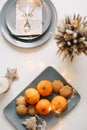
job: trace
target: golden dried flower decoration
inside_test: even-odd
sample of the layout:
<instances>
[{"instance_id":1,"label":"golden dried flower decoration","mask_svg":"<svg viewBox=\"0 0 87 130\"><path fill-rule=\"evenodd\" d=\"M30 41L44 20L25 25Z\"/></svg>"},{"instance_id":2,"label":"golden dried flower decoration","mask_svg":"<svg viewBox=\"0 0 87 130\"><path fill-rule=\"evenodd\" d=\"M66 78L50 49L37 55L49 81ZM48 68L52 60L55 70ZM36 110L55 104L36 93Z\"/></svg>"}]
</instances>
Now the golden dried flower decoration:
<instances>
[{"instance_id":1,"label":"golden dried flower decoration","mask_svg":"<svg viewBox=\"0 0 87 130\"><path fill-rule=\"evenodd\" d=\"M85 17L81 17L79 14L77 15L74 14L73 16L65 16L65 18L66 19L60 20L60 24L58 26L58 34L55 35L56 42L58 47L59 48L57 52L58 54L62 54L62 52L64 56L63 57L63 61L68 55L71 61L72 61L75 55L79 55L79 54L83 53L87 55L87 18Z\"/></svg>"}]
</instances>

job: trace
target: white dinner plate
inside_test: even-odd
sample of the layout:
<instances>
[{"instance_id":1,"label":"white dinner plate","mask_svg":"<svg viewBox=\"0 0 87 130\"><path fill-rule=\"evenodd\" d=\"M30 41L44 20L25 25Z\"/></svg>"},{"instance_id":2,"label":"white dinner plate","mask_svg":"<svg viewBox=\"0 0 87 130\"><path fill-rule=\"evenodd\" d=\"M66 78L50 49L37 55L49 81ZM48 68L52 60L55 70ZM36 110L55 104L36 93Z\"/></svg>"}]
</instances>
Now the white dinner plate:
<instances>
[{"instance_id":1,"label":"white dinner plate","mask_svg":"<svg viewBox=\"0 0 87 130\"><path fill-rule=\"evenodd\" d=\"M20 39L29 40L30 38L30 40L40 37L40 35L36 35L35 37L35 35L31 36L26 35L26 36L21 35L23 36L21 36L15 32L16 28L16 1L13 1L9 6L9 7L6 14L6 23L9 30L12 34L16 36ZM47 3L43 1L42 12L42 19L43 23L42 24L43 28L42 26L43 31L42 29L42 34L47 30L50 24L51 18L51 13L49 8L47 4L45 4Z\"/></svg>"},{"instance_id":2,"label":"white dinner plate","mask_svg":"<svg viewBox=\"0 0 87 130\"><path fill-rule=\"evenodd\" d=\"M40 37L36 39L31 42L32 41L28 40L25 42L25 40L21 40L11 34L7 27L6 22L6 13L11 3L12 3L16 0L8 0L4 5L1 11L0 15L0 19L1 31L5 39L9 41L9 43L18 47L25 48L31 48L39 46L47 42L51 37L54 33L55 30L57 26L57 13L55 8L53 4L50 0L44 0L44 1L48 6L50 10L51 14L51 21L50 25L45 33Z\"/></svg>"}]
</instances>

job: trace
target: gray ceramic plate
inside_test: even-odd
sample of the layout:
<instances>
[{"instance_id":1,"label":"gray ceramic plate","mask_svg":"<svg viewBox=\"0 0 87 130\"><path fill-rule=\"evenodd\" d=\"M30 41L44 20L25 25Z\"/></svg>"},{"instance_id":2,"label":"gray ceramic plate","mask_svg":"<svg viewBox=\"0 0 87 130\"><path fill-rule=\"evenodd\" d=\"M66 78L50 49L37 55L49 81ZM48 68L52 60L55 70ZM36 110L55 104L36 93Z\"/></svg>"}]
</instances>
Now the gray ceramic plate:
<instances>
[{"instance_id":1,"label":"gray ceramic plate","mask_svg":"<svg viewBox=\"0 0 87 130\"><path fill-rule=\"evenodd\" d=\"M8 104L4 110L4 113L8 120L19 130L26 130L24 126L23 127L22 122L27 118L29 118L29 115L28 115L24 117L19 117L21 116L17 115L16 111L15 107L16 109L16 103L15 105L16 99L16 98L22 95L24 95L24 93L25 89L29 87L30 86L37 87L35 86L39 83L38 82L44 79L46 79L52 81L59 79L60 80L64 83L64 85L68 84L68 83L56 70L52 67L51 66L47 67L41 74L38 74L40 75L36 77L36 79L31 82L17 97L9 104ZM80 100L80 96L78 92L73 88L74 90L74 94L70 96L67 100L68 100L68 106L66 110L59 115L55 115L54 113L50 113L50 114L44 116L40 115L39 116L46 120L48 129L49 129L58 122L58 121L61 117L65 115L74 108L79 101ZM55 95L56 94L51 94L51 96L48 96L48 99L51 100ZM69 85L72 87L70 84Z\"/></svg>"},{"instance_id":2,"label":"gray ceramic plate","mask_svg":"<svg viewBox=\"0 0 87 130\"><path fill-rule=\"evenodd\" d=\"M18 38L27 40L31 39L29 40L34 39L40 36L41 35L34 36L32 35L31 37L27 35L23 37L24 36L20 36L20 35L15 33L16 25L16 1L12 1L12 3L10 4L6 14L6 23L8 28L13 35L18 36ZM43 1L42 12L42 18L43 24L42 22L43 27L42 34L47 30L50 24L51 20L51 13L49 8L47 4L45 4L47 3Z\"/></svg>"},{"instance_id":3,"label":"gray ceramic plate","mask_svg":"<svg viewBox=\"0 0 87 130\"><path fill-rule=\"evenodd\" d=\"M10 41L8 42L18 47L25 48L30 48L39 46L47 42L51 37L54 33L55 29L57 25L57 14L56 10L54 6L50 0L44 0L44 1L48 6L50 10L51 14L51 21L50 25L45 33L38 38L32 41L28 40L25 42L25 40L21 40L18 38L12 35L11 34L8 29L6 23L6 13L8 9L10 4L14 2L12 1L16 1L14 0L8 0L3 7L0 14L0 21L1 29L2 33L6 40Z\"/></svg>"}]
</instances>

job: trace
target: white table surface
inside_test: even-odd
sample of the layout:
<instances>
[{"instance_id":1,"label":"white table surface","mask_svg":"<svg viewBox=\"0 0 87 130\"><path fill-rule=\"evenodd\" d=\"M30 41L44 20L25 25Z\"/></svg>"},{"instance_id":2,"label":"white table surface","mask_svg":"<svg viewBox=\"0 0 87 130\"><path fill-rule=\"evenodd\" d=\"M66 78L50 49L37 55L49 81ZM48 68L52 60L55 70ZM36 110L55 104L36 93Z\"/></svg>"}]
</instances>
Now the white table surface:
<instances>
[{"instance_id":1,"label":"white table surface","mask_svg":"<svg viewBox=\"0 0 87 130\"><path fill-rule=\"evenodd\" d=\"M87 121L86 123L87 117L87 57L83 53L79 56L75 57L75 58L72 63L67 60L67 58L63 63L62 61L62 57L58 57L58 55L56 55L57 49L57 47L53 36L48 42L41 46L34 48L30 49L26 49L15 47L5 40L0 31L0 76L1 76L5 75L7 68L14 68L16 67L18 71L19 79L13 82L10 89L7 94L0 95L0 130L15 130L15 129L4 116L3 111L3 110L7 104L19 94L35 77L47 67L49 66L53 66L56 70L60 72L63 77L78 91L81 96L81 100L73 110L61 119L59 120L57 124L53 126L50 130L87 130ZM75 1L69 0L52 0L56 8L58 15L58 19L63 18L65 15L76 14L80 13L83 17L87 15L87 0L73 0ZM0 0L0 11L3 6L6 1L7 0Z\"/></svg>"}]
</instances>

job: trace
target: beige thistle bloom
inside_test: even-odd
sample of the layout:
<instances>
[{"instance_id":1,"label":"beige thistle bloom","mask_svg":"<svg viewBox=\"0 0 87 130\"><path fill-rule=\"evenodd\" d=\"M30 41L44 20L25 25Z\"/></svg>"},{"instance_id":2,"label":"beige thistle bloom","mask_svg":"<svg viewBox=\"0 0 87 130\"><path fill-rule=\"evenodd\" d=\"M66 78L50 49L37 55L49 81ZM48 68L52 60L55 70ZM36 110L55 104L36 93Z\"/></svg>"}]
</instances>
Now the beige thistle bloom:
<instances>
[{"instance_id":1,"label":"beige thistle bloom","mask_svg":"<svg viewBox=\"0 0 87 130\"><path fill-rule=\"evenodd\" d=\"M58 48L58 49L57 53L59 54L63 54L63 61L68 55L71 61L72 61L75 55L79 55L79 54L83 53L87 55L87 18L85 17L81 17L79 14L77 15L74 14L73 16L65 16L65 19L61 20L60 21L60 25L59 23L58 28L57 32L58 32L55 36L56 41Z\"/></svg>"}]
</instances>

